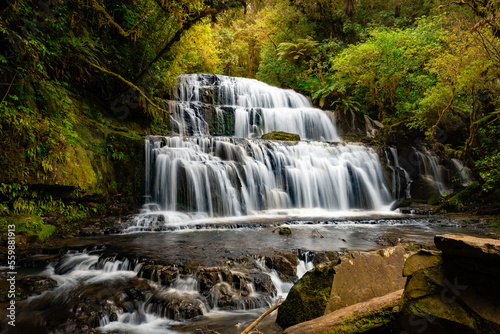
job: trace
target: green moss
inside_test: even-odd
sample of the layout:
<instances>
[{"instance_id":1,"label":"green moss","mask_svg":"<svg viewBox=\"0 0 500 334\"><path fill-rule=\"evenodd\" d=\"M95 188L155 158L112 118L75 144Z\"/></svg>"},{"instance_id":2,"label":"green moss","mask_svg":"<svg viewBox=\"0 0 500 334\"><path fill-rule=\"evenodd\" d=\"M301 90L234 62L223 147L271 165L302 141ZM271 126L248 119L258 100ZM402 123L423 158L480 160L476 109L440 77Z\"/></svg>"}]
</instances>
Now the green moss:
<instances>
[{"instance_id":1,"label":"green moss","mask_svg":"<svg viewBox=\"0 0 500 334\"><path fill-rule=\"evenodd\" d=\"M389 306L373 312L369 312L364 314L360 314L357 312L353 313L350 317L346 317L345 320L335 327L322 332L320 334L334 334L363 333L369 330L382 327L388 326L391 320L393 307Z\"/></svg>"},{"instance_id":2,"label":"green moss","mask_svg":"<svg viewBox=\"0 0 500 334\"><path fill-rule=\"evenodd\" d=\"M279 232L280 235L291 235L291 233L292 233L290 228L289 227L285 227L279 230Z\"/></svg>"},{"instance_id":3,"label":"green moss","mask_svg":"<svg viewBox=\"0 0 500 334\"><path fill-rule=\"evenodd\" d=\"M300 141L300 136L297 134L288 133L280 131L275 131L270 133L265 134L260 138L267 140L290 141Z\"/></svg>"},{"instance_id":4,"label":"green moss","mask_svg":"<svg viewBox=\"0 0 500 334\"><path fill-rule=\"evenodd\" d=\"M445 212L462 212L467 211L471 209L476 208L475 202L481 190L481 186L476 182L466 188L455 195L445 200L441 206L441 210Z\"/></svg>"},{"instance_id":5,"label":"green moss","mask_svg":"<svg viewBox=\"0 0 500 334\"><path fill-rule=\"evenodd\" d=\"M338 260L322 265L318 266L304 275L292 288L289 293L287 298L279 308L277 319L277 323L284 328L294 325L298 323L310 320L323 315L330 297L331 289L335 273L334 266L338 264Z\"/></svg>"},{"instance_id":6,"label":"green moss","mask_svg":"<svg viewBox=\"0 0 500 334\"><path fill-rule=\"evenodd\" d=\"M430 198L429 199L427 204L431 205L433 206L438 205L440 204L441 196L437 195L435 195Z\"/></svg>"},{"instance_id":7,"label":"green moss","mask_svg":"<svg viewBox=\"0 0 500 334\"><path fill-rule=\"evenodd\" d=\"M498 218L494 219L490 219L488 222L488 228L492 229L493 230L500 231L500 219Z\"/></svg>"},{"instance_id":8,"label":"green moss","mask_svg":"<svg viewBox=\"0 0 500 334\"><path fill-rule=\"evenodd\" d=\"M45 241L48 237L54 233L55 227L51 225L45 224L41 218L37 215L24 214L12 215L0 217L0 226L2 231L7 231L9 225L15 225L15 235L24 235L29 238L35 236L41 241Z\"/></svg>"}]
</instances>

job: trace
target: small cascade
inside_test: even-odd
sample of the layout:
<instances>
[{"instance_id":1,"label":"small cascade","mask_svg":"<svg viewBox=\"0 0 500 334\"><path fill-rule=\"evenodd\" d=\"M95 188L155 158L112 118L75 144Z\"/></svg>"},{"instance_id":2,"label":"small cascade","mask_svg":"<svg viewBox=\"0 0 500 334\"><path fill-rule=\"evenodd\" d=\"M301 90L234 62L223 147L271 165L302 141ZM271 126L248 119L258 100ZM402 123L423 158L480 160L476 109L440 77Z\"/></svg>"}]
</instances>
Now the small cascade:
<instances>
[{"instance_id":1,"label":"small cascade","mask_svg":"<svg viewBox=\"0 0 500 334\"><path fill-rule=\"evenodd\" d=\"M307 271L308 271L314 268L313 260L314 260L315 253L313 252L301 250L299 249L297 252L297 262L298 260L297 269L297 276L299 280Z\"/></svg>"},{"instance_id":2,"label":"small cascade","mask_svg":"<svg viewBox=\"0 0 500 334\"><path fill-rule=\"evenodd\" d=\"M388 166L391 171L391 187L393 194L396 199L407 198L411 198L411 186L412 180L407 170L400 165L397 149L393 147L389 147L384 149L384 153Z\"/></svg>"},{"instance_id":3,"label":"small cascade","mask_svg":"<svg viewBox=\"0 0 500 334\"><path fill-rule=\"evenodd\" d=\"M469 169L462 164L458 159L451 159L451 160L458 172L461 180L461 185L465 187L469 186L473 183L472 179L470 176L470 169Z\"/></svg>"},{"instance_id":4,"label":"small cascade","mask_svg":"<svg viewBox=\"0 0 500 334\"><path fill-rule=\"evenodd\" d=\"M128 259L118 259L114 258L100 259L98 255L94 255L87 253L75 253L77 254L68 253L55 266L50 264L45 273L54 280L58 282L59 286L52 292L56 294L63 294L70 293L71 290L81 284L89 285L94 284L99 284L107 281L122 280L126 280L136 275L136 271L140 266L139 264L130 262Z\"/></svg>"},{"instance_id":5,"label":"small cascade","mask_svg":"<svg viewBox=\"0 0 500 334\"><path fill-rule=\"evenodd\" d=\"M449 191L445 185L442 172L442 166L440 166L437 156L429 151L428 149L423 152L416 150L414 151L418 157L419 162L420 176L429 180L439 192L441 195L445 195Z\"/></svg>"}]
</instances>

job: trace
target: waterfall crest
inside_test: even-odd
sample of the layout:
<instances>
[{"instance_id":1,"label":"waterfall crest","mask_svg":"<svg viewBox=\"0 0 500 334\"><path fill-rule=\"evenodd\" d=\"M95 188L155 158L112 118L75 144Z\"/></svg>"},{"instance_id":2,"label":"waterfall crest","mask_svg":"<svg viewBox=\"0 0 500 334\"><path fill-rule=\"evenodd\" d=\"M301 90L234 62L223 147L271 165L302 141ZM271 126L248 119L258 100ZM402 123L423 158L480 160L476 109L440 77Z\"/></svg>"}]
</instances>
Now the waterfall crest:
<instances>
[{"instance_id":1,"label":"waterfall crest","mask_svg":"<svg viewBox=\"0 0 500 334\"><path fill-rule=\"evenodd\" d=\"M256 138L265 133L276 131L281 131L299 134L302 139L329 141L339 141L338 134L332 118L321 110L314 108L306 97L291 90L280 89L252 79L230 77L217 75L197 74L180 76L176 87L173 92L174 101L169 102L173 117L173 126L181 135L188 136L227 135L243 138ZM224 127L226 122L231 122L230 129Z\"/></svg>"}]
</instances>

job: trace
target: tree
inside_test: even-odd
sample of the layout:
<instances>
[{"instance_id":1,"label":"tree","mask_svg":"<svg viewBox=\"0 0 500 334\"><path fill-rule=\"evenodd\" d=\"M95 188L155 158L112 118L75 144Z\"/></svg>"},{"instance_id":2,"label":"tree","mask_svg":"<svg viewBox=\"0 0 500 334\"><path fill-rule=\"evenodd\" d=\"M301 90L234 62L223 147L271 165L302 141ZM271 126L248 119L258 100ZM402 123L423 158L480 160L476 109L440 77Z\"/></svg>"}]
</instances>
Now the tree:
<instances>
[{"instance_id":1,"label":"tree","mask_svg":"<svg viewBox=\"0 0 500 334\"><path fill-rule=\"evenodd\" d=\"M422 70L423 66L438 49L442 32L437 23L430 20L424 20L416 27L404 30L398 29L376 28L370 32L371 37L365 42L355 45L351 45L331 60L330 74L323 87L315 93L315 97L323 101L330 96L347 100L349 96L356 97L361 104L365 107L364 111L377 117L383 122L389 123L389 118L396 116L401 117L412 109L417 102L419 94L415 94L428 84L428 77Z\"/></svg>"}]
</instances>

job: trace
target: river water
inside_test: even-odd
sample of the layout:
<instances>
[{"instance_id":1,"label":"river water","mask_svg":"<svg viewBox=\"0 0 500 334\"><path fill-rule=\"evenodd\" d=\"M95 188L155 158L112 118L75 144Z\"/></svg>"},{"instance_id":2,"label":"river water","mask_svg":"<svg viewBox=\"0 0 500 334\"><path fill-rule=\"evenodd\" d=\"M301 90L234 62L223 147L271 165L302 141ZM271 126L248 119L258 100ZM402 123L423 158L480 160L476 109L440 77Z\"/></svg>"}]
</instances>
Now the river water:
<instances>
[{"instance_id":1,"label":"river water","mask_svg":"<svg viewBox=\"0 0 500 334\"><path fill-rule=\"evenodd\" d=\"M241 223L235 227L233 223L222 222L186 229L162 232L144 232L70 239L57 247L66 253L51 261L45 268L20 270L18 279L41 276L49 277L57 282L56 287L39 295L35 293L26 300L18 301L18 329L29 328L30 332L7 331L11 333L34 333L55 332L68 333L80 327L88 329L89 325L79 319L95 315L95 327L106 333L198 333L214 331L221 333L238 333L275 302L279 296L285 297L292 284L266 265L265 258L285 253L310 252L317 254L324 252L367 251L387 247L387 241L398 243L432 245L435 234L450 233L485 234L485 229L468 227L452 219L435 217L434 218L394 215L382 218L357 217L349 219L340 219L273 221L261 221L259 227L252 223ZM269 276L276 291L268 295L252 287L248 290L253 298L233 307L219 307L207 301L200 286L199 268L227 265L233 274L245 277L257 271ZM154 301L160 296L166 300L174 295L178 298L203 303L200 315L180 317L165 309L160 310ZM151 277L144 277L140 268L148 263L160 263L164 266L172 265L178 269L177 278L169 285L163 285ZM281 329L274 324L275 313L258 327L266 333L279 333ZM295 271L298 277L312 267L312 260L304 258L298 260ZM279 229L286 226L291 228L292 235L279 235ZM234 298L241 298L241 290L233 289ZM239 263L238 259L254 261L252 265ZM67 321L76 315L80 316L76 320Z\"/></svg>"}]
</instances>

